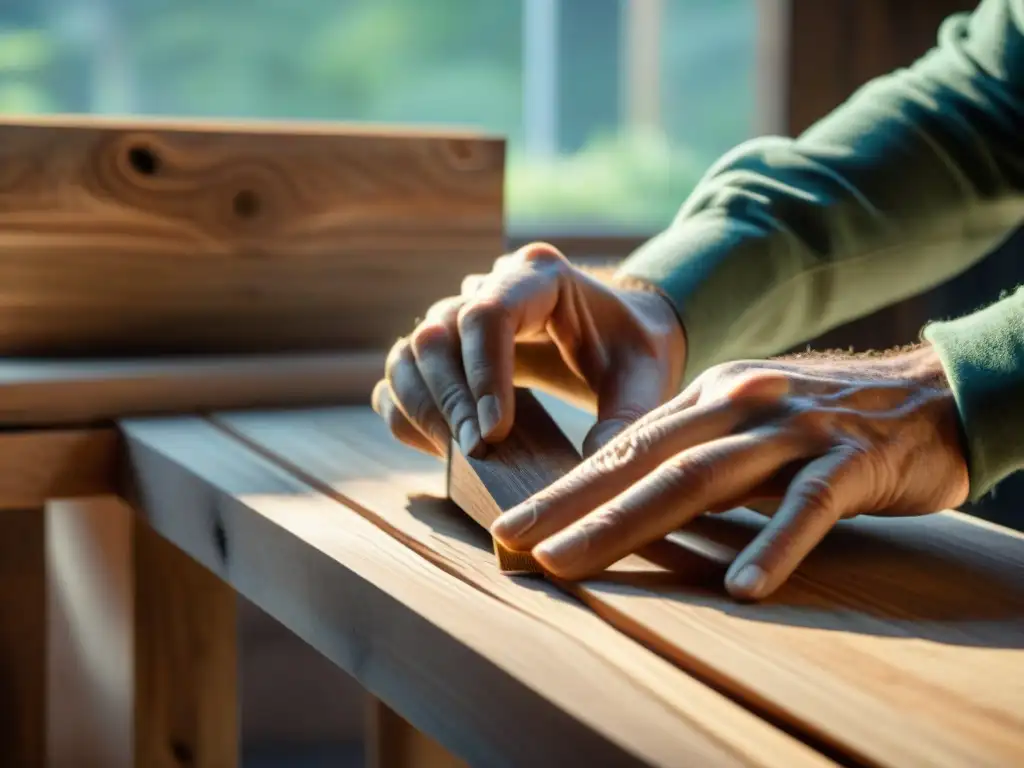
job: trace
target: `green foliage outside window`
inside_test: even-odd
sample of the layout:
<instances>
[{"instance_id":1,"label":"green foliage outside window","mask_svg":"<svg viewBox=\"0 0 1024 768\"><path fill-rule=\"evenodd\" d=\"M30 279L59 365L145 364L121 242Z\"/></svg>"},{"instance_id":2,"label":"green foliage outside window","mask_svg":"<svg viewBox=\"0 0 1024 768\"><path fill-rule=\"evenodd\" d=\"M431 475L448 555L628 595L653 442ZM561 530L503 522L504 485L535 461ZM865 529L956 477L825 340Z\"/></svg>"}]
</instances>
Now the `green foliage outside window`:
<instances>
[{"instance_id":1,"label":"green foliage outside window","mask_svg":"<svg viewBox=\"0 0 1024 768\"><path fill-rule=\"evenodd\" d=\"M551 159L530 158L523 152L522 0L223 0L9 0L0 7L0 113L90 112L94 111L248 118L332 120L472 126L509 137L507 205L511 224L599 224L605 227L656 228L668 222L705 168L720 152L748 135L751 99L749 82L752 0L666 0L662 89L664 136L597 127L580 150ZM577 96L571 88L561 96L570 111Z\"/></svg>"}]
</instances>

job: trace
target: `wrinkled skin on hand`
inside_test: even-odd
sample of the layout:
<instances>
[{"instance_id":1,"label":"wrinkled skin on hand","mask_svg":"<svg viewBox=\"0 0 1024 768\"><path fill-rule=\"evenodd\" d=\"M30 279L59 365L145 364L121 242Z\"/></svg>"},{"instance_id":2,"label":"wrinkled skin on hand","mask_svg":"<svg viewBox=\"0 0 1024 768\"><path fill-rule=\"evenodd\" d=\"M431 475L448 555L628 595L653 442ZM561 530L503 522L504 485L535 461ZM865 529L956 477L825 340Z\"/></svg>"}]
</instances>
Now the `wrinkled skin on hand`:
<instances>
[{"instance_id":1,"label":"wrinkled skin on hand","mask_svg":"<svg viewBox=\"0 0 1024 768\"><path fill-rule=\"evenodd\" d=\"M420 450L445 456L451 435L456 437L464 453L479 456L488 443L497 443L508 435L514 420L513 385L537 387L595 410L599 420L584 443L584 453L590 453L628 425L679 392L685 358L685 337L675 312L664 298L640 286L609 283L572 266L560 252L547 244L533 244L498 260L488 275L471 275L464 280L460 295L436 303L408 338L397 341L388 357L385 379L376 386L372 402L398 439Z\"/></svg>"},{"instance_id":2,"label":"wrinkled skin on hand","mask_svg":"<svg viewBox=\"0 0 1024 768\"><path fill-rule=\"evenodd\" d=\"M960 505L968 497L968 473L954 400L935 352L927 346L880 357L824 356L733 363L709 369L680 395L640 419L552 486L495 521L491 531L506 547L531 552L550 573L567 580L588 577L709 510L718 511L774 499L779 502L765 528L738 556L726 574L726 589L738 599L762 599L777 589L839 520L859 515L920 515Z\"/></svg>"}]
</instances>

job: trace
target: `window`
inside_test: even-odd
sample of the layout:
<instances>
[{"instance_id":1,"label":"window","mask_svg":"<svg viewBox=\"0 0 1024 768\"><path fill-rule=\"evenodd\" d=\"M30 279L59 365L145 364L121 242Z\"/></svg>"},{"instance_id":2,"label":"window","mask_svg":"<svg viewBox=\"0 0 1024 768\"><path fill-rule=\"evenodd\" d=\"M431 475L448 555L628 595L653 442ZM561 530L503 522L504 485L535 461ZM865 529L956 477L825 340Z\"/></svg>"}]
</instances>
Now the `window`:
<instances>
[{"instance_id":1,"label":"window","mask_svg":"<svg viewBox=\"0 0 1024 768\"><path fill-rule=\"evenodd\" d=\"M388 122L474 126L509 138L507 205L510 231L650 234L667 223L710 161L754 131L756 0L143 0L6 0L0 4L0 112L81 112Z\"/></svg>"}]
</instances>

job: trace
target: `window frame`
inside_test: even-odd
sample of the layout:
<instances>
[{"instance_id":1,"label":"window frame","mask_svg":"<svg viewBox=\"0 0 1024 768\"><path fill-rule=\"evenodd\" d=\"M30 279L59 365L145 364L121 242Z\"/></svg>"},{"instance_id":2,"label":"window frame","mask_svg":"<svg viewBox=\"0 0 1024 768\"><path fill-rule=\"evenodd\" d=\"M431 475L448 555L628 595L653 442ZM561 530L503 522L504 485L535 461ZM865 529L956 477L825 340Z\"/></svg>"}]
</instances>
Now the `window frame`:
<instances>
[{"instance_id":1,"label":"window frame","mask_svg":"<svg viewBox=\"0 0 1024 768\"><path fill-rule=\"evenodd\" d=\"M788 54L792 16L791 0L750 0L756 4L757 28L755 43L755 77L754 135L785 135L789 128L788 69ZM658 234L658 229L633 229L584 224L573 226L554 223L550 226L511 227L506 238L507 248L510 252L532 242L542 241L556 246L572 260L582 263L615 263L626 258L644 243Z\"/></svg>"}]
</instances>

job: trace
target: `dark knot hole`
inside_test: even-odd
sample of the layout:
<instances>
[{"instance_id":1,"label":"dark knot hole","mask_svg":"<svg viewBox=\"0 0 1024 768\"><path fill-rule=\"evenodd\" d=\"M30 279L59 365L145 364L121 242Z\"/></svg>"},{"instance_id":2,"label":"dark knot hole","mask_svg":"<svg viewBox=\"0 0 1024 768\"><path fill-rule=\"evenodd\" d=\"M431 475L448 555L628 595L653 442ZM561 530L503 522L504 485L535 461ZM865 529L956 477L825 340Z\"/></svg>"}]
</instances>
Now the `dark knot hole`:
<instances>
[{"instance_id":1,"label":"dark knot hole","mask_svg":"<svg viewBox=\"0 0 1024 768\"><path fill-rule=\"evenodd\" d=\"M151 148L143 146L136 146L129 149L128 154L128 161L133 170L143 176L153 176L158 172L160 165L160 160L158 155Z\"/></svg>"},{"instance_id":2,"label":"dark knot hole","mask_svg":"<svg viewBox=\"0 0 1024 768\"><path fill-rule=\"evenodd\" d=\"M260 207L260 200L256 193L251 190L244 189L236 193L233 200L233 208L236 215L241 218L246 219L255 217L259 213Z\"/></svg>"}]
</instances>

